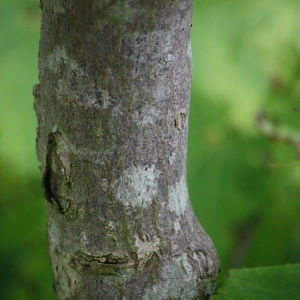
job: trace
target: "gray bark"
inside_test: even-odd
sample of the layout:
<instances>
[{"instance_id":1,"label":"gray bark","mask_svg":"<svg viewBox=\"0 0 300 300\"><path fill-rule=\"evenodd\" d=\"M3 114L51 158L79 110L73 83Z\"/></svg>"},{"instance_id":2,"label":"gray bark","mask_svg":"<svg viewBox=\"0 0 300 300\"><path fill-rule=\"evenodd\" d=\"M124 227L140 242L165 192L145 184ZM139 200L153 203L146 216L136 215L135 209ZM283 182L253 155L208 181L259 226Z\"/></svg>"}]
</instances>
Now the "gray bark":
<instances>
[{"instance_id":1,"label":"gray bark","mask_svg":"<svg viewBox=\"0 0 300 300\"><path fill-rule=\"evenodd\" d=\"M42 18L39 60L39 83L34 87L35 107L38 119L37 150L43 176L43 185L48 211L48 231L51 257L57 294L60 299L201 299L212 292L218 266L215 250L209 238L196 220L189 203L186 179L186 159L189 104L191 77L191 57L190 36L192 0L45 0L41 3Z\"/></svg>"}]
</instances>

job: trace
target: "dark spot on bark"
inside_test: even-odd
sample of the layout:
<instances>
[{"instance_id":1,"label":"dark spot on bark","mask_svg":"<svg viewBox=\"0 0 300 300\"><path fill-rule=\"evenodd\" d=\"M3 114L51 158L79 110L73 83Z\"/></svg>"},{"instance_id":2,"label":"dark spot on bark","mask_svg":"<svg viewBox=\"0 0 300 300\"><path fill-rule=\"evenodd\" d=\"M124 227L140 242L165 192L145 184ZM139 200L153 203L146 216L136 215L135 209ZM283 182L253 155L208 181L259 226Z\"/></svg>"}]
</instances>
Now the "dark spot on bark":
<instances>
[{"instance_id":1,"label":"dark spot on bark","mask_svg":"<svg viewBox=\"0 0 300 300\"><path fill-rule=\"evenodd\" d=\"M185 124L186 120L186 114L184 113L180 113L178 117L176 118L175 118L174 122L174 126L178 131L179 129L179 131L184 129Z\"/></svg>"},{"instance_id":2,"label":"dark spot on bark","mask_svg":"<svg viewBox=\"0 0 300 300\"><path fill-rule=\"evenodd\" d=\"M178 128L178 122L176 118L174 121L174 124L175 128Z\"/></svg>"},{"instance_id":3,"label":"dark spot on bark","mask_svg":"<svg viewBox=\"0 0 300 300\"><path fill-rule=\"evenodd\" d=\"M38 83L39 84L35 84L33 87L33 95L35 98L39 98L40 96L40 84Z\"/></svg>"},{"instance_id":4,"label":"dark spot on bark","mask_svg":"<svg viewBox=\"0 0 300 300\"><path fill-rule=\"evenodd\" d=\"M49 133L48 138L46 160L44 173L42 177L42 183L44 195L47 201L56 207L61 214L64 214L70 209L71 203L70 195L71 183L68 176L67 171L60 156L58 152L58 140L61 135L58 131ZM70 220L77 216L76 209L69 215L71 216Z\"/></svg>"}]
</instances>

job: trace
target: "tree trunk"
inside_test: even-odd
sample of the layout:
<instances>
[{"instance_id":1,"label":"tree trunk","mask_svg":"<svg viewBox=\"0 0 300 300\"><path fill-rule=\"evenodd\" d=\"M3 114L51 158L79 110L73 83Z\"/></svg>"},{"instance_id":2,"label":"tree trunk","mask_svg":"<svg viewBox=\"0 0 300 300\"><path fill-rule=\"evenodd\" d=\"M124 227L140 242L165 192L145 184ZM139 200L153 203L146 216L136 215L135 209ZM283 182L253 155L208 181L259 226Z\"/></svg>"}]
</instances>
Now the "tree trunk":
<instances>
[{"instance_id":1,"label":"tree trunk","mask_svg":"<svg viewBox=\"0 0 300 300\"><path fill-rule=\"evenodd\" d=\"M35 107L38 118L37 149L43 175L43 186L48 209L48 229L51 259L53 268L57 295L61 299L201 299L212 292L218 266L217 258L211 241L196 220L189 203L186 181L186 157L189 104L191 77L191 57L190 36L192 0L45 0L41 3L42 13L41 36L39 58L39 84L34 87Z\"/></svg>"}]
</instances>

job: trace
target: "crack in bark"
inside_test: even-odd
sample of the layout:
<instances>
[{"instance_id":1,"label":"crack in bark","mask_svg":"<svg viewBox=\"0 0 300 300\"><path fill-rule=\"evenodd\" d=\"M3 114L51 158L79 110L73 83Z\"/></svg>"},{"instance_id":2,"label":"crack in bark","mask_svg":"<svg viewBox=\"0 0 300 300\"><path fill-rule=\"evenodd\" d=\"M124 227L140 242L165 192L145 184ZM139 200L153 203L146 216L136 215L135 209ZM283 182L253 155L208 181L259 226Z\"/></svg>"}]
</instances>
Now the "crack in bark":
<instances>
[{"instance_id":1,"label":"crack in bark","mask_svg":"<svg viewBox=\"0 0 300 300\"><path fill-rule=\"evenodd\" d=\"M72 267L79 271L85 271L88 269L95 273L99 273L103 275L117 275L117 272L121 269L131 269L135 267L135 262L130 259L129 255L119 256L111 254L111 253L98 256L81 252L78 252L72 257L71 264Z\"/></svg>"}]
</instances>

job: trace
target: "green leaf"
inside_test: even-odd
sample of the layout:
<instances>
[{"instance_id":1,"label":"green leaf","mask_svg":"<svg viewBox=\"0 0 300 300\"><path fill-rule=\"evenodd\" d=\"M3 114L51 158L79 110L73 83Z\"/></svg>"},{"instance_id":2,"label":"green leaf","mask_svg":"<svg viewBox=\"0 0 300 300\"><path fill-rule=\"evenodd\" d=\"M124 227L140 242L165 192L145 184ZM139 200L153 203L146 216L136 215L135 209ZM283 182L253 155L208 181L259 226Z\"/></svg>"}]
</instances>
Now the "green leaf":
<instances>
[{"instance_id":1,"label":"green leaf","mask_svg":"<svg viewBox=\"0 0 300 300\"><path fill-rule=\"evenodd\" d=\"M282 300L299 299L300 295L300 264L293 264L289 265L285 265L249 269L229 270L229 276L222 285L217 289L217 295L211 296L212 300L236 300L234 299L243 300L274 300L278 299Z\"/></svg>"}]
</instances>

